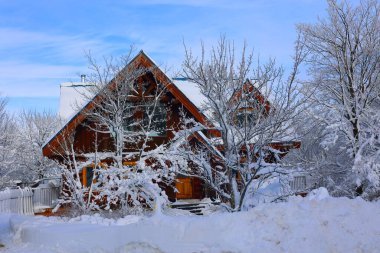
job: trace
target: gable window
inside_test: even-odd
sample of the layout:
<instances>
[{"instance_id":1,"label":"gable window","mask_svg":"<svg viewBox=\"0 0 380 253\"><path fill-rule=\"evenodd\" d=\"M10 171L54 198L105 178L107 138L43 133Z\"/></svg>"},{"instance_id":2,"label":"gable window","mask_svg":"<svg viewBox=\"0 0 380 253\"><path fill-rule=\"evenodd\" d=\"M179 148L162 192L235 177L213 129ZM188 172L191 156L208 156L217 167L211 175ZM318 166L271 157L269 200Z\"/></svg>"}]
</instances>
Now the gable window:
<instances>
[{"instance_id":1,"label":"gable window","mask_svg":"<svg viewBox=\"0 0 380 253\"><path fill-rule=\"evenodd\" d=\"M127 132L132 132L137 133L141 130L147 131L149 135L153 137L156 136L166 136L167 116L167 110L165 104L160 102L156 104L154 109L151 107L147 108L142 104L137 104L132 105L125 111L124 116L124 130ZM151 116L151 122L149 122L149 116Z\"/></svg>"},{"instance_id":2,"label":"gable window","mask_svg":"<svg viewBox=\"0 0 380 253\"><path fill-rule=\"evenodd\" d=\"M130 115L130 116L124 118L124 121L123 126L125 131L128 132L134 132L135 130L135 122L134 115Z\"/></svg>"},{"instance_id":3,"label":"gable window","mask_svg":"<svg viewBox=\"0 0 380 253\"><path fill-rule=\"evenodd\" d=\"M166 134L167 118L167 111L165 106L163 103L159 102L154 109L154 111L144 112L143 119L143 126L148 128L149 124L149 117L148 113L151 113L152 118L151 119L150 129L145 129L149 132L149 136L165 136Z\"/></svg>"},{"instance_id":4,"label":"gable window","mask_svg":"<svg viewBox=\"0 0 380 253\"><path fill-rule=\"evenodd\" d=\"M136 130L135 112L135 108L133 104L134 103L128 102L129 106L128 107L124 112L123 126L125 131L128 132L135 132Z\"/></svg>"},{"instance_id":5,"label":"gable window","mask_svg":"<svg viewBox=\"0 0 380 253\"><path fill-rule=\"evenodd\" d=\"M255 114L253 109L249 108L243 108L245 109L241 109L236 113L235 120L236 125L240 127L249 126L253 124L254 124L257 119L257 115Z\"/></svg>"}]
</instances>

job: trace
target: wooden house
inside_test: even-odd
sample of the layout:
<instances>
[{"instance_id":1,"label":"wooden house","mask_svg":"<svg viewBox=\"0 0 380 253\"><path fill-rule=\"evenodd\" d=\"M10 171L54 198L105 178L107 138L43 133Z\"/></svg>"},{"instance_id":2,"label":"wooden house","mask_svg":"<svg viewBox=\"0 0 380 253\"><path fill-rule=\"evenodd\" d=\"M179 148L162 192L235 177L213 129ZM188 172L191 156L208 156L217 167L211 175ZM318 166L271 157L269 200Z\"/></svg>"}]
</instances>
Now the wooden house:
<instances>
[{"instance_id":1,"label":"wooden house","mask_svg":"<svg viewBox=\"0 0 380 253\"><path fill-rule=\"evenodd\" d=\"M170 79L142 50L125 68L145 68L150 70L144 77L145 83L149 83L143 87L140 86L141 91L136 92L143 94L156 88L161 84L166 92L160 97L160 101L167 110L159 111L160 115L156 115L163 119L166 126L161 133L151 138L151 146L156 146L168 142L173 136L173 131L178 130L178 124L180 120L180 111L184 111L187 117L191 117L198 122L210 129L207 133L201 132L194 135L197 142L206 142L202 137L205 134L209 136L220 136L220 132L214 128L213 124L204 113L200 110L203 96L195 84L185 79ZM88 127L91 123L87 116L89 111L96 109L96 101L102 98L97 95L90 100L68 120L66 124L47 142L43 148L43 155L62 162L62 158L59 154L61 144L70 133L73 137L74 141L73 147L77 156L77 159L85 161L87 153L94 153L94 146L92 142L95 137L95 132ZM171 200L180 199L202 199L208 195L206 184L196 177L183 177L179 176L175 185L178 191L175 193L172 187L166 187L167 194ZM97 152L112 152L112 139L107 133L96 137L101 140L97 148ZM257 89L253 89L253 85L247 85L247 92L253 92L256 98L264 103L266 107L270 106ZM91 165L83 169L81 173L82 182L85 186L91 178ZM299 146L298 142L274 143L277 149L289 149ZM129 158L124 161L124 165L134 165L134 160ZM111 162L105 158L101 161L105 164ZM112 80L108 86L112 87Z\"/></svg>"}]
</instances>

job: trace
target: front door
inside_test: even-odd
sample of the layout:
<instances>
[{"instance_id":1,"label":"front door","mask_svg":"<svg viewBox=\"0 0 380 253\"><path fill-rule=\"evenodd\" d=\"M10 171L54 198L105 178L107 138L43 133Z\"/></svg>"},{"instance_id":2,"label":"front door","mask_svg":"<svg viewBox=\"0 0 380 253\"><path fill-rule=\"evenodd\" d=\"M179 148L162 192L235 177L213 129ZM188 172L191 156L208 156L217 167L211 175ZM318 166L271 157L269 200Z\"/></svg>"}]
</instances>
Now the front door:
<instances>
[{"instance_id":1,"label":"front door","mask_svg":"<svg viewBox=\"0 0 380 253\"><path fill-rule=\"evenodd\" d=\"M176 198L179 199L189 199L193 198L193 195L192 182L191 178L178 178L176 182L176 188L178 191L176 194Z\"/></svg>"}]
</instances>

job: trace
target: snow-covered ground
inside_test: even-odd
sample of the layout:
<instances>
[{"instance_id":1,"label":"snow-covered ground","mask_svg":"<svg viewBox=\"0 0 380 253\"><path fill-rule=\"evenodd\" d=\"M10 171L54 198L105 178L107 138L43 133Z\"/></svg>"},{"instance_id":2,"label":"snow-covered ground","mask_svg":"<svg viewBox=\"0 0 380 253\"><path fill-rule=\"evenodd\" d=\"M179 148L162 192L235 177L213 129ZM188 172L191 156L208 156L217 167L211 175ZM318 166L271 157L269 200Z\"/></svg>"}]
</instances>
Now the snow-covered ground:
<instances>
[{"instance_id":1,"label":"snow-covered ground","mask_svg":"<svg viewBox=\"0 0 380 253\"><path fill-rule=\"evenodd\" d=\"M270 204L264 204L249 211L237 213L216 213L205 216L193 216L181 214L162 214L150 217L127 216L122 219L115 220L103 218L99 216L83 216L71 219L38 217L32 216L0 215L0 241L5 247L0 248L0 252L14 253L19 252L38 253L51 252L201 252L339 252L345 253L358 252L380 252L380 201L374 202L367 202L359 198L352 200L345 198L331 198L321 188L316 194L304 198L294 197L286 203Z\"/></svg>"}]
</instances>

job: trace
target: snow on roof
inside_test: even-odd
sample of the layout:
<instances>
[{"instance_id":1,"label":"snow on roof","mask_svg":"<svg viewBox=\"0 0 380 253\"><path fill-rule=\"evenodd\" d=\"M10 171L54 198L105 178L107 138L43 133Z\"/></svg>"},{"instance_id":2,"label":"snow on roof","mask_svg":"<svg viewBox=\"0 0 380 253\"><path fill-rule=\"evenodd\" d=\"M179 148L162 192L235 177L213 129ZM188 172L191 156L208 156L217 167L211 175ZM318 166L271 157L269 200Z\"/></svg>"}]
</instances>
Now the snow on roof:
<instances>
[{"instance_id":1,"label":"snow on roof","mask_svg":"<svg viewBox=\"0 0 380 253\"><path fill-rule=\"evenodd\" d=\"M221 158L224 159L224 155L217 149L210 139L203 134L203 132L199 131L195 132L200 136L213 151L216 154Z\"/></svg>"},{"instance_id":2,"label":"snow on roof","mask_svg":"<svg viewBox=\"0 0 380 253\"><path fill-rule=\"evenodd\" d=\"M184 78L173 78L172 80L175 85L199 110L201 110L207 100L205 96L202 93L199 87L196 83L192 82L188 79Z\"/></svg>"},{"instance_id":3,"label":"snow on roof","mask_svg":"<svg viewBox=\"0 0 380 253\"><path fill-rule=\"evenodd\" d=\"M60 99L59 116L63 119L67 120L70 116L75 115L77 111L85 105L88 101L88 96L90 93L89 87L94 86L90 83L78 82L67 82L60 85Z\"/></svg>"},{"instance_id":4,"label":"snow on roof","mask_svg":"<svg viewBox=\"0 0 380 253\"><path fill-rule=\"evenodd\" d=\"M47 145L58 133L62 131L62 130L78 113L81 110L86 106L95 95L91 96L90 95L92 91L89 88L93 86L94 84L83 82L64 82L66 83L61 83L60 88L60 100L59 115L62 120L61 126L63 126L55 132L47 139L43 145L43 147ZM88 98L93 97L90 99Z\"/></svg>"},{"instance_id":5,"label":"snow on roof","mask_svg":"<svg viewBox=\"0 0 380 253\"><path fill-rule=\"evenodd\" d=\"M177 88L189 99L191 103L195 105L200 112L209 120L212 120L212 112L209 110L207 110L207 106L206 104L208 100L207 99L202 93L200 87L195 83L185 78L172 78L172 81ZM216 124L216 121L212 123Z\"/></svg>"}]
</instances>

